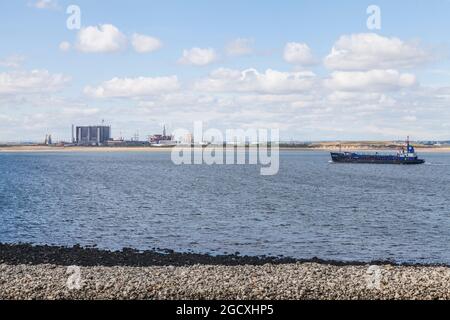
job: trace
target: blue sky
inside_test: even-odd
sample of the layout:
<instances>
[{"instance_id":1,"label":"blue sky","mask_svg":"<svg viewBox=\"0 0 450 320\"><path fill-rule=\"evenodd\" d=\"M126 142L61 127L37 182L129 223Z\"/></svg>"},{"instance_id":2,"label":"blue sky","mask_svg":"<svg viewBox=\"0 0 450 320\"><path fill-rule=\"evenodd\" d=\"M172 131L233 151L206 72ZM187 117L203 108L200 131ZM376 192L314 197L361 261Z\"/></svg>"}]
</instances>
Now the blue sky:
<instances>
[{"instance_id":1,"label":"blue sky","mask_svg":"<svg viewBox=\"0 0 450 320\"><path fill-rule=\"evenodd\" d=\"M143 136L159 131L164 122L173 130L181 127L189 129L194 121L203 120L208 126L221 129L275 127L281 129L282 138L288 140L399 139L408 133L418 139L450 139L450 65L448 59L450 1L425 1L226 1L118 1L17 0L0 2L0 141L40 140L49 132L59 139L69 139L71 123L81 124L96 123L104 119L113 126L115 136L131 136L137 131ZM366 23L368 17L366 10L369 5L377 5L381 10L381 30L368 30ZM81 9L81 30L68 30L66 8L73 4ZM139 35L144 50L139 53L133 35ZM293 44L290 58L285 57L289 44ZM145 48L150 40L159 44ZM338 54L333 56L333 46Z\"/></svg>"}]
</instances>

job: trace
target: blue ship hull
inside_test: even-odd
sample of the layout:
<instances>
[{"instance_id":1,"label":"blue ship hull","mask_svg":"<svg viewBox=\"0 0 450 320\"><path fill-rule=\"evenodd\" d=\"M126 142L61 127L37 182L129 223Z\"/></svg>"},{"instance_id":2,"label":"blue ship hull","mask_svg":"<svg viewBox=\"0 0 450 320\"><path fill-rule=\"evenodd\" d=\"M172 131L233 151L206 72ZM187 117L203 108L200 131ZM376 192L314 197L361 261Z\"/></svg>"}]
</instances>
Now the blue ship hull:
<instances>
[{"instance_id":1,"label":"blue ship hull","mask_svg":"<svg viewBox=\"0 0 450 320\"><path fill-rule=\"evenodd\" d=\"M390 164L413 165L424 164L426 160L420 159L417 157L410 157L399 155L389 155L367 154L347 153L349 152L342 153L340 152L338 153L331 153L332 161L338 163L353 163L376 164Z\"/></svg>"}]
</instances>

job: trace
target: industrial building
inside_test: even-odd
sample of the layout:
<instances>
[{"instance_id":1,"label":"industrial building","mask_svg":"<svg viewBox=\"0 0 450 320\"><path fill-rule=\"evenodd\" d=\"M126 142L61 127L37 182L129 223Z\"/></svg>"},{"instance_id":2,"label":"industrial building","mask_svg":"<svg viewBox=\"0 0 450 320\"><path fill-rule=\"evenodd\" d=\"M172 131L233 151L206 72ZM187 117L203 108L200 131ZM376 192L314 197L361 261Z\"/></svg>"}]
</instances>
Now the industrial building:
<instances>
[{"instance_id":1,"label":"industrial building","mask_svg":"<svg viewBox=\"0 0 450 320\"><path fill-rule=\"evenodd\" d=\"M111 138L111 127L102 125L103 126L77 126L76 128L72 125L72 139L73 143L78 145L85 146L99 146L106 145Z\"/></svg>"},{"instance_id":2,"label":"industrial building","mask_svg":"<svg viewBox=\"0 0 450 320\"><path fill-rule=\"evenodd\" d=\"M163 134L156 134L152 136L149 137L149 141L151 146L156 147L172 147L176 145L176 141L174 141L174 137L171 135L167 135L166 131L166 127L164 126L163 130Z\"/></svg>"}]
</instances>

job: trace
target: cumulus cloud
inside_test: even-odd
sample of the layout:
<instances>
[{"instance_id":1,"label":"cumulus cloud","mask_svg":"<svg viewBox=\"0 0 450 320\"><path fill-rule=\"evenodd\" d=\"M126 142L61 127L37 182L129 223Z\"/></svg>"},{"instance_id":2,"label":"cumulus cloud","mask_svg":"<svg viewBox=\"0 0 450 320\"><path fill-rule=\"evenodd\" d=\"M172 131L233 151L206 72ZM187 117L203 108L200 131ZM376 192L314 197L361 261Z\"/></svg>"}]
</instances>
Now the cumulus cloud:
<instances>
[{"instance_id":1,"label":"cumulus cloud","mask_svg":"<svg viewBox=\"0 0 450 320\"><path fill-rule=\"evenodd\" d=\"M307 66L313 65L317 62L314 57L310 48L307 44L303 43L298 43L292 42L286 44L284 51L284 60L289 63L298 65Z\"/></svg>"},{"instance_id":2,"label":"cumulus cloud","mask_svg":"<svg viewBox=\"0 0 450 320\"><path fill-rule=\"evenodd\" d=\"M199 90L221 92L250 92L275 93L290 93L302 91L312 88L316 77L314 73L310 72L282 72L270 69L266 70L263 74L254 69L248 69L243 71L221 68L212 72L208 78L199 81L195 84L195 88Z\"/></svg>"},{"instance_id":3,"label":"cumulus cloud","mask_svg":"<svg viewBox=\"0 0 450 320\"><path fill-rule=\"evenodd\" d=\"M83 108L67 107L63 107L60 114L65 115L72 117L81 116L92 116L97 114L100 113L100 109L96 108L89 108L85 107Z\"/></svg>"},{"instance_id":4,"label":"cumulus cloud","mask_svg":"<svg viewBox=\"0 0 450 320\"><path fill-rule=\"evenodd\" d=\"M240 38L239 38L232 41L227 45L226 50L227 54L230 56L239 56L251 54L253 50L252 46L254 41L250 39Z\"/></svg>"},{"instance_id":5,"label":"cumulus cloud","mask_svg":"<svg viewBox=\"0 0 450 320\"><path fill-rule=\"evenodd\" d=\"M34 70L30 72L21 71L19 72L10 72L0 73L0 95L17 94L23 94L44 93L57 91L63 88L70 80L70 78L61 74L52 74L46 70Z\"/></svg>"},{"instance_id":6,"label":"cumulus cloud","mask_svg":"<svg viewBox=\"0 0 450 320\"><path fill-rule=\"evenodd\" d=\"M357 103L362 104L360 103L368 104L366 103L375 104L386 106L391 106L395 105L395 99L383 93L375 92L369 92L347 91L332 91L327 97L327 101L328 101L337 105L347 106L350 104L356 105Z\"/></svg>"},{"instance_id":7,"label":"cumulus cloud","mask_svg":"<svg viewBox=\"0 0 450 320\"><path fill-rule=\"evenodd\" d=\"M59 8L59 4L57 0L38 0L31 3L30 2L30 6L34 7L38 9L57 9Z\"/></svg>"},{"instance_id":8,"label":"cumulus cloud","mask_svg":"<svg viewBox=\"0 0 450 320\"><path fill-rule=\"evenodd\" d=\"M25 57L22 55L12 55L0 60L0 67L13 68L19 68L25 60Z\"/></svg>"},{"instance_id":9,"label":"cumulus cloud","mask_svg":"<svg viewBox=\"0 0 450 320\"><path fill-rule=\"evenodd\" d=\"M135 33L132 37L132 45L136 52L141 53L146 53L153 52L161 48L162 46L162 41L157 38L140 34Z\"/></svg>"},{"instance_id":10,"label":"cumulus cloud","mask_svg":"<svg viewBox=\"0 0 450 320\"><path fill-rule=\"evenodd\" d=\"M202 66L206 66L218 60L218 56L215 50L211 48L204 49L196 47L188 50L184 50L182 58L179 61L179 63L189 65Z\"/></svg>"},{"instance_id":11,"label":"cumulus cloud","mask_svg":"<svg viewBox=\"0 0 450 320\"><path fill-rule=\"evenodd\" d=\"M79 51L87 53L105 53L121 51L126 47L127 43L127 38L118 28L113 25L109 24L105 24L97 26L91 26L81 29L78 34L76 44L75 46Z\"/></svg>"},{"instance_id":12,"label":"cumulus cloud","mask_svg":"<svg viewBox=\"0 0 450 320\"><path fill-rule=\"evenodd\" d=\"M168 77L149 77L127 78L114 78L108 81L104 82L100 85L96 87L91 87L89 86L84 89L85 94L97 98L129 98L151 96L175 91L179 89L180 85L177 76L170 76Z\"/></svg>"},{"instance_id":13,"label":"cumulus cloud","mask_svg":"<svg viewBox=\"0 0 450 320\"><path fill-rule=\"evenodd\" d=\"M141 34L135 33L128 39L118 28L111 24L105 24L97 26L90 26L82 29L78 32L77 39L73 47L82 53L107 53L116 52L126 49L129 39L134 50L138 53L149 53L160 49L163 45L161 40L157 38ZM72 46L69 42L65 41L59 45L60 51L66 51L71 50Z\"/></svg>"},{"instance_id":14,"label":"cumulus cloud","mask_svg":"<svg viewBox=\"0 0 450 320\"><path fill-rule=\"evenodd\" d=\"M331 52L325 59L324 63L329 69L340 70L358 70L379 69L402 68L408 68L416 66L428 61L432 58L430 54L416 43L408 43L394 37L389 38L373 33L360 33L362 34L345 35L341 37L334 45Z\"/></svg>"},{"instance_id":15,"label":"cumulus cloud","mask_svg":"<svg viewBox=\"0 0 450 320\"><path fill-rule=\"evenodd\" d=\"M360 71L356 72L347 72L337 71L332 73L329 79L325 79L325 86L333 90L344 91L365 91L369 92L374 91L376 92L381 91L389 91L412 87L417 84L416 78L413 74L407 73L401 73L396 70L389 69L391 70L372 70L365 72Z\"/></svg>"}]
</instances>

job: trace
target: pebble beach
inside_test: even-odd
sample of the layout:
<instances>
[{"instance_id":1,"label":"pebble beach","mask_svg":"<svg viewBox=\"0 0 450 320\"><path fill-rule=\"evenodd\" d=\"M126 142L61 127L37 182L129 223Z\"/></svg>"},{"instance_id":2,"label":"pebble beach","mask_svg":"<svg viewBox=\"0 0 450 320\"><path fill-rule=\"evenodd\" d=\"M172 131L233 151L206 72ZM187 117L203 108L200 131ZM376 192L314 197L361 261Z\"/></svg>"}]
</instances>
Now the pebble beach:
<instances>
[{"instance_id":1,"label":"pebble beach","mask_svg":"<svg viewBox=\"0 0 450 320\"><path fill-rule=\"evenodd\" d=\"M446 266L397 265L378 262L373 264L314 261L294 261L286 258L280 259L261 257L241 257L237 255L217 257L202 255L150 251L145 253L128 250L120 252L108 252L95 249L47 247L34 247L27 245L0 245L0 299L15 300L29 299L38 300L48 299L129 300L217 299L296 300L353 300L357 299L398 300L420 299L433 300L450 299L450 268Z\"/></svg>"}]
</instances>

